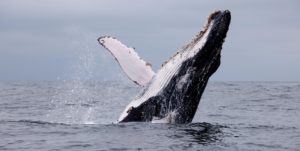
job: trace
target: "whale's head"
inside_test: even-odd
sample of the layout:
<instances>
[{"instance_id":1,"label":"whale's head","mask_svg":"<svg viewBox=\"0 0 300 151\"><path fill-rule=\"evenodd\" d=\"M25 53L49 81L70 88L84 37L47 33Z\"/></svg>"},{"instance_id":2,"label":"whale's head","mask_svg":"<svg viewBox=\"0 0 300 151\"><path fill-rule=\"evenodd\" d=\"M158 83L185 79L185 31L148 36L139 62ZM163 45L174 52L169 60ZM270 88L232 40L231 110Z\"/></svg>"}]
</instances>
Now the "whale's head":
<instances>
[{"instance_id":1,"label":"whale's head","mask_svg":"<svg viewBox=\"0 0 300 151\"><path fill-rule=\"evenodd\" d=\"M181 53L187 53L188 55L187 59L181 64L187 64L185 68L195 68L199 74L199 78L204 79L208 79L218 68L220 64L221 50L229 28L231 17L230 12L227 10L223 11L216 11L209 16L207 23L204 28L196 37L193 41L184 47ZM201 70L205 71L204 74Z\"/></svg>"}]
</instances>

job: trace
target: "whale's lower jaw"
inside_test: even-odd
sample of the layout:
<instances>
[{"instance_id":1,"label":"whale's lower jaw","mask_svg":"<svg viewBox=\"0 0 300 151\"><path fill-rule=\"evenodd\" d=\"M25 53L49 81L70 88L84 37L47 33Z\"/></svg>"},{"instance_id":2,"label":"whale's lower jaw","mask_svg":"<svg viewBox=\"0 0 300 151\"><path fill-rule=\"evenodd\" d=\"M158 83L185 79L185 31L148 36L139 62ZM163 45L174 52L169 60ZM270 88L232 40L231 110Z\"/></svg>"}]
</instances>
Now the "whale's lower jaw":
<instances>
[{"instance_id":1,"label":"whale's lower jaw","mask_svg":"<svg viewBox=\"0 0 300 151\"><path fill-rule=\"evenodd\" d=\"M178 53L174 56L160 69L152 80L147 88L142 95L138 97L130 103L121 115L118 122L143 121L148 121L168 123L188 123L192 121L205 88L210 77L218 68L220 64L220 52L229 27L231 17L229 11L216 11L209 16L207 24L204 31L200 32L192 42L186 46Z\"/></svg>"}]
</instances>

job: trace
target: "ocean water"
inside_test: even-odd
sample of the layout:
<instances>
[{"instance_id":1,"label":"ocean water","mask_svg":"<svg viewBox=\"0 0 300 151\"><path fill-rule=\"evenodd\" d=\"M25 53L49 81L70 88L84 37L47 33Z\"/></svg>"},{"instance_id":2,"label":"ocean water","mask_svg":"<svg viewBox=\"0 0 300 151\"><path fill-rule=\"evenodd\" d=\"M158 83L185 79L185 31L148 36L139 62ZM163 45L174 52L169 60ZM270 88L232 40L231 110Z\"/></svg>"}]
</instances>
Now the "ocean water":
<instances>
[{"instance_id":1,"label":"ocean water","mask_svg":"<svg viewBox=\"0 0 300 151\"><path fill-rule=\"evenodd\" d=\"M134 150L151 150L155 151L180 150L244 150L248 151L288 150L295 151L300 150L300 82L209 82L199 105L198 110L192 123L179 125L173 124L131 123L114 124L120 114L125 107L141 90L138 86L124 82L110 81L104 82L82 81L54 81L24 82L0 82L0 150L35 151L33 150L72 151L109 150L113 151Z\"/></svg>"}]
</instances>

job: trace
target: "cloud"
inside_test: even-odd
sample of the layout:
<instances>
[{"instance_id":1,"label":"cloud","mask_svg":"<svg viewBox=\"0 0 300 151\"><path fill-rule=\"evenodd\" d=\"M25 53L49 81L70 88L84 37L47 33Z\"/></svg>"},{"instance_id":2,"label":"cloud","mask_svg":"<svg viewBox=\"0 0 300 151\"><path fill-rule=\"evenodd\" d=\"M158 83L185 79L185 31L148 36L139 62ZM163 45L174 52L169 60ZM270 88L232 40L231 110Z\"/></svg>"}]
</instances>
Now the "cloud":
<instances>
[{"instance_id":1,"label":"cloud","mask_svg":"<svg viewBox=\"0 0 300 151\"><path fill-rule=\"evenodd\" d=\"M202 27L208 14L217 9L230 9L232 13L232 23L225 43L220 71L213 77L217 80L269 80L268 76L279 75L273 78L282 81L281 77L289 77L278 71L285 71L290 73L290 77L294 79L295 75L300 75L300 71L291 70L300 65L297 61L300 57L297 40L300 35L300 19L297 1L283 1L279 0L267 1L246 1L240 2L231 0L227 1L202 1L196 0L184 1L164 0L160 1L138 0L55 0L0 0L0 58L1 62L0 71L4 71L5 64L23 64L27 67L36 67L27 61L31 59L36 60L36 64L46 64L48 69L55 67L59 71L64 71L72 62L76 62L78 47L91 46L95 52L105 52L96 42L97 37L104 34L113 35L128 45L136 48L141 56L153 64L155 69L159 68L161 63L168 59L175 51L191 39ZM62 62L62 67L55 65L55 58L68 59ZM28 76L36 77L38 71L29 69ZM10 71L20 71L20 66L9 66ZM101 67L96 70L95 75L100 75L105 69ZM50 78L46 74L41 74L39 78ZM14 78L23 78L22 73ZM89 42L81 42L88 38ZM240 74L236 74L237 70L241 70ZM276 65L277 69L269 66Z\"/></svg>"}]
</instances>

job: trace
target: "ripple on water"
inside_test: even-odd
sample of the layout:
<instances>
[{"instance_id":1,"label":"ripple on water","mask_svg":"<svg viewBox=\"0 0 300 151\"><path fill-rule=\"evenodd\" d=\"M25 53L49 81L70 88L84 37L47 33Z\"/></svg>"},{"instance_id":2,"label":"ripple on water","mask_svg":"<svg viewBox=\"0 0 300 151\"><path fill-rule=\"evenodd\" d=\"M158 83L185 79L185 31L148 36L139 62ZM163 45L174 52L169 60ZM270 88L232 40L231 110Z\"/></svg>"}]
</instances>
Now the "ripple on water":
<instances>
[{"instance_id":1,"label":"ripple on water","mask_svg":"<svg viewBox=\"0 0 300 151\"><path fill-rule=\"evenodd\" d=\"M26 83L13 85L5 84L0 84L0 90L7 86L8 93L1 91L0 98L0 143L0 150L126 150L296 150L299 146L300 135L299 126L299 91L300 85L293 83L268 83L242 82L214 83L208 86L194 119L195 123L182 125L142 123L130 123L112 124L117 118L127 104L137 93L140 88L116 83L86 83L68 84L67 83L51 83L44 83L30 84L27 88Z\"/></svg>"}]
</instances>

